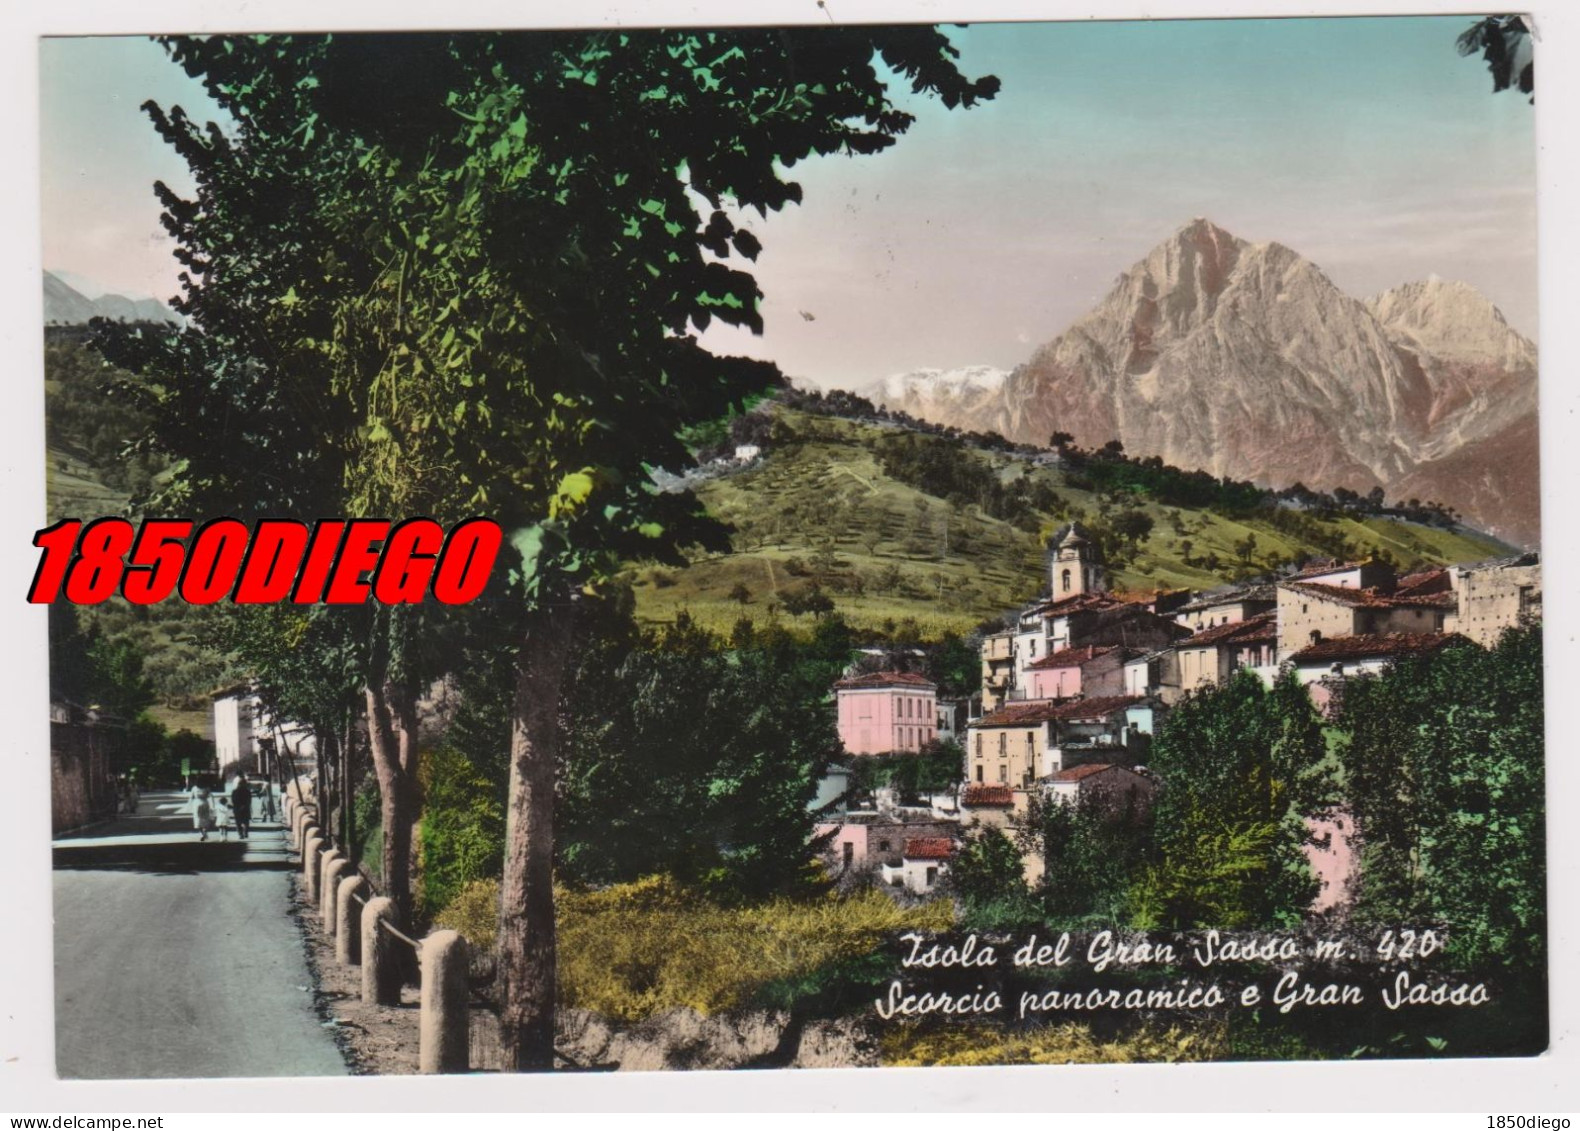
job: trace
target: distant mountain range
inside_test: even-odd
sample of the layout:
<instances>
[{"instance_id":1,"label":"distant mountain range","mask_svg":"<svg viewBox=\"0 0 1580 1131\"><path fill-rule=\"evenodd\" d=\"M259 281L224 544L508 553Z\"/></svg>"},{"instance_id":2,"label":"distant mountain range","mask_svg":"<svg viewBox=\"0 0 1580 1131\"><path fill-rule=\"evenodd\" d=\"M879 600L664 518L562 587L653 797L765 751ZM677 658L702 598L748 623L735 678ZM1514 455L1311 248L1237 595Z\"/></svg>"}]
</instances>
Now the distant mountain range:
<instances>
[{"instance_id":1,"label":"distant mountain range","mask_svg":"<svg viewBox=\"0 0 1580 1131\"><path fill-rule=\"evenodd\" d=\"M44 320L46 325L83 325L96 316L125 321L159 321L179 324L180 318L163 303L154 298L132 299L116 294L106 294L90 299L59 276L47 270L43 272Z\"/></svg>"},{"instance_id":2,"label":"distant mountain range","mask_svg":"<svg viewBox=\"0 0 1580 1131\"><path fill-rule=\"evenodd\" d=\"M871 394L889 407L925 419L1044 445L1054 432L1069 432L1082 447L1119 439L1128 453L1278 488L1301 482L1318 490L1383 488L1390 499L1427 498L1454 506L1469 522L1510 542L1533 547L1540 536L1537 448L1537 353L1488 300L1466 284L1428 279L1361 301L1343 293L1312 263L1280 243L1250 243L1201 218L1176 232L1123 275L1094 309L999 380L988 370L913 373L886 379Z\"/></svg>"}]
</instances>

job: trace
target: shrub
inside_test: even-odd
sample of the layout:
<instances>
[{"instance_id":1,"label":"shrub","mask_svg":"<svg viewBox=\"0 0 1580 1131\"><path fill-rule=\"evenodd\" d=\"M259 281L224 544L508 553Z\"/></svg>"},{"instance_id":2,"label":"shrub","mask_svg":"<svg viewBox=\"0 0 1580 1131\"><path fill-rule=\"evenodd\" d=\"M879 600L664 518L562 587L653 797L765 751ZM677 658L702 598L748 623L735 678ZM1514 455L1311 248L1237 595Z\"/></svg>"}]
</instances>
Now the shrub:
<instances>
[{"instance_id":1,"label":"shrub","mask_svg":"<svg viewBox=\"0 0 1580 1131\"><path fill-rule=\"evenodd\" d=\"M724 907L663 875L588 893L558 892L560 995L564 1006L588 1009L608 1017L633 1021L682 1005L708 1014L742 1006L770 985L804 984L811 993L821 986L818 972L870 958L889 934L912 929L947 930L954 916L947 900L903 910L882 892L870 891L846 898L826 896L802 900L779 899L743 908ZM459 931L480 950L492 947L497 923L498 886L491 880L466 885L434 924Z\"/></svg>"},{"instance_id":2,"label":"shrub","mask_svg":"<svg viewBox=\"0 0 1580 1131\"><path fill-rule=\"evenodd\" d=\"M461 753L448 746L422 752L420 773L425 797L420 832L422 906L431 912L450 904L464 884L498 875L502 869L505 826L503 791L497 782Z\"/></svg>"},{"instance_id":3,"label":"shrub","mask_svg":"<svg viewBox=\"0 0 1580 1131\"><path fill-rule=\"evenodd\" d=\"M1100 1041L1089 1027L1074 1022L1012 1030L985 1025L952 1025L938 1030L906 1026L885 1031L881 1045L882 1064L897 1067L1091 1063L1171 1063L1224 1059L1229 1052L1226 1032L1222 1024L1212 1024L1193 1030L1172 1026L1162 1030L1146 1025L1116 1040Z\"/></svg>"},{"instance_id":4,"label":"shrub","mask_svg":"<svg viewBox=\"0 0 1580 1131\"><path fill-rule=\"evenodd\" d=\"M607 1016L633 1020L681 1005L709 1014L742 1005L761 987L812 973L822 967L870 955L890 932L917 929L944 930L952 924L952 909L943 901L905 910L879 891L842 899L831 896L802 901L778 900L739 909L724 908L680 887L666 877L652 877L595 893L565 896L560 912L561 990L565 1004L590 1009Z\"/></svg>"},{"instance_id":5,"label":"shrub","mask_svg":"<svg viewBox=\"0 0 1580 1131\"><path fill-rule=\"evenodd\" d=\"M460 887L448 905L434 917L434 927L455 930L462 934L477 953L492 950L497 936L499 900L499 885L497 879L474 880Z\"/></svg>"}]
</instances>

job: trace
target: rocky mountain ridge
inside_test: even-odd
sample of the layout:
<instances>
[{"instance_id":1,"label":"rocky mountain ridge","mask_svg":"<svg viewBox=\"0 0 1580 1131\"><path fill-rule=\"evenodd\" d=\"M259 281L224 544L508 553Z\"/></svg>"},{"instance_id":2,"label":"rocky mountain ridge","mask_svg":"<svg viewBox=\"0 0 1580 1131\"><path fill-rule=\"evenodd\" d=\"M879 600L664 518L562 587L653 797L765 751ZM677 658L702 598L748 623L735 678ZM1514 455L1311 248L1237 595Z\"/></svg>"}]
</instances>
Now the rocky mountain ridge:
<instances>
[{"instance_id":1,"label":"rocky mountain ridge","mask_svg":"<svg viewBox=\"0 0 1580 1131\"><path fill-rule=\"evenodd\" d=\"M1082 447L1120 440L1129 453L1279 488L1299 482L1318 489L1385 490L1390 498L1429 497L1456 507L1473 523L1511 542L1533 546L1540 538L1535 449L1522 450L1535 436L1537 352L1481 294L1464 284L1433 279L1404 285L1364 301L1343 293L1316 265L1281 243L1249 243L1200 217L1176 232L1120 277L1096 307L1014 369L996 390L981 389L968 396L923 395L911 382L879 390L887 407L960 428L995 430L1018 442L1045 443L1053 432L1069 432Z\"/></svg>"},{"instance_id":2,"label":"rocky mountain ridge","mask_svg":"<svg viewBox=\"0 0 1580 1131\"><path fill-rule=\"evenodd\" d=\"M90 299L58 276L47 270L43 272L44 320L46 325L81 325L98 316L122 321L149 321L178 323L180 318L163 303L153 298L132 299L118 294L106 294Z\"/></svg>"}]
</instances>

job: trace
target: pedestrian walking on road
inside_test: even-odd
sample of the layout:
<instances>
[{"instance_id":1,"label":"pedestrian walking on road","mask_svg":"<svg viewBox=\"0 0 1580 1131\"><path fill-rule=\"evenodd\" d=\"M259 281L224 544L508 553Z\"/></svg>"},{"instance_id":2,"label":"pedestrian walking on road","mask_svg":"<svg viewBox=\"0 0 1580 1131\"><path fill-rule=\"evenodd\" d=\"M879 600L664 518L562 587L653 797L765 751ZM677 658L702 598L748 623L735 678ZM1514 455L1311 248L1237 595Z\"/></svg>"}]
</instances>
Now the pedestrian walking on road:
<instances>
[{"instance_id":1,"label":"pedestrian walking on road","mask_svg":"<svg viewBox=\"0 0 1580 1131\"><path fill-rule=\"evenodd\" d=\"M193 787L190 808L193 818L195 830L200 832L200 841L207 841L208 832L216 827L216 807L211 793L206 783L200 782Z\"/></svg>"},{"instance_id":2,"label":"pedestrian walking on road","mask_svg":"<svg viewBox=\"0 0 1580 1131\"><path fill-rule=\"evenodd\" d=\"M244 774L239 775L230 795L231 806L239 837L243 840L247 839L250 827L252 800L252 791Z\"/></svg>"}]
</instances>

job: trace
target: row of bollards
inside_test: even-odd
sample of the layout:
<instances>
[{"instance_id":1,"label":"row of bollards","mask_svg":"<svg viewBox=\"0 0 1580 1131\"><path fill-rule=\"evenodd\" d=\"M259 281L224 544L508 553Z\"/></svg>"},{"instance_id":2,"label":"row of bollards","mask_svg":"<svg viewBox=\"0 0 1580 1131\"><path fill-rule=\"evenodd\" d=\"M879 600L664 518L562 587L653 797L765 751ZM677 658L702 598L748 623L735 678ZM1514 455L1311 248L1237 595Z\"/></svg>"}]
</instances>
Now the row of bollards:
<instances>
[{"instance_id":1,"label":"row of bollards","mask_svg":"<svg viewBox=\"0 0 1580 1131\"><path fill-rule=\"evenodd\" d=\"M368 897L368 886L340 850L332 845L318 824L313 805L290 787L285 792L284 815L290 830L291 847L301 854L306 901L317 911L325 935L333 939L336 962L361 967L361 998L366 1005L394 1006L400 1003L402 976L396 945L406 940L398 932L396 905L389 897ZM467 974L469 957L465 939L453 930L434 931L416 945L420 965L419 1071L428 1075L469 1071L469 1039Z\"/></svg>"}]
</instances>

